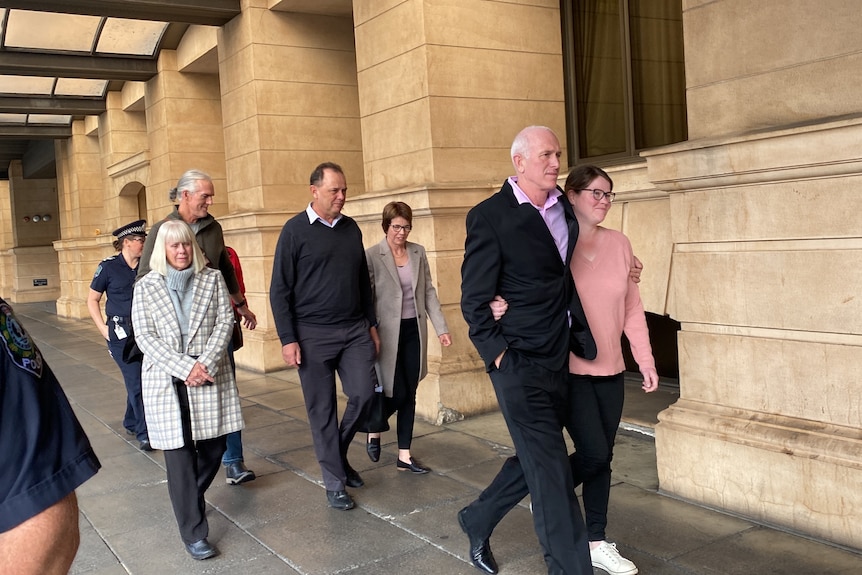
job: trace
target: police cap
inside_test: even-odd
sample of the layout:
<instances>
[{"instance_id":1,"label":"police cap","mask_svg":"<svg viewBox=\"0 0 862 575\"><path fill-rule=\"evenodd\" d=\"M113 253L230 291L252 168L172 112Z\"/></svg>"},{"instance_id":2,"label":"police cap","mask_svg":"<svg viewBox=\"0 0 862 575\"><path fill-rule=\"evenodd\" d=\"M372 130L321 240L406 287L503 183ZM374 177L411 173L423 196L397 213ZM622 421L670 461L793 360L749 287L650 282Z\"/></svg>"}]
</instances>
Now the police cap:
<instances>
[{"instance_id":1,"label":"police cap","mask_svg":"<svg viewBox=\"0 0 862 575\"><path fill-rule=\"evenodd\" d=\"M146 236L145 228L146 226L146 220L138 220L125 225L113 231L112 234L118 238L116 239L121 239L129 235L133 235Z\"/></svg>"}]
</instances>

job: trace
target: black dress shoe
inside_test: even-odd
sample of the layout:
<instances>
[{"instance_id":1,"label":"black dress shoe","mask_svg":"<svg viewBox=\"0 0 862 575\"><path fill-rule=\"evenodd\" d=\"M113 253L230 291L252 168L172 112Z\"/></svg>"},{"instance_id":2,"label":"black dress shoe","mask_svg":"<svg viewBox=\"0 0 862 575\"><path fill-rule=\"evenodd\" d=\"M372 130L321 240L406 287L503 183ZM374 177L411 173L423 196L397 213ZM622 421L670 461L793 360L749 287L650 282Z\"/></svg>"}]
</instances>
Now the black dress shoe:
<instances>
[{"instance_id":1,"label":"black dress shoe","mask_svg":"<svg viewBox=\"0 0 862 575\"><path fill-rule=\"evenodd\" d=\"M344 510L348 510L353 508L355 504L351 497L345 490L331 491L327 490L326 494L329 506L335 509Z\"/></svg>"},{"instance_id":2,"label":"black dress shoe","mask_svg":"<svg viewBox=\"0 0 862 575\"><path fill-rule=\"evenodd\" d=\"M380 438L368 438L366 445L366 450L369 457L372 462L378 462L380 458L381 450L380 442Z\"/></svg>"},{"instance_id":3,"label":"black dress shoe","mask_svg":"<svg viewBox=\"0 0 862 575\"><path fill-rule=\"evenodd\" d=\"M468 536L470 547L470 559L473 566L482 571L490 575L494 575L498 573L498 566L491 550L488 539L481 539L471 534L466 525L464 517L467 509L465 508L458 512L458 518L459 524L463 532Z\"/></svg>"},{"instance_id":4,"label":"black dress shoe","mask_svg":"<svg viewBox=\"0 0 862 575\"><path fill-rule=\"evenodd\" d=\"M364 482L358 472L348 465L345 465L346 480L345 483L348 487L354 488L358 488L364 486Z\"/></svg>"},{"instance_id":5,"label":"black dress shoe","mask_svg":"<svg viewBox=\"0 0 862 575\"><path fill-rule=\"evenodd\" d=\"M149 439L144 439L139 442L139 449L143 451L147 451L148 452L153 451L153 449L150 443Z\"/></svg>"},{"instance_id":6,"label":"black dress shoe","mask_svg":"<svg viewBox=\"0 0 862 575\"><path fill-rule=\"evenodd\" d=\"M400 471L409 471L415 474L425 474L429 472L431 468L424 467L413 458L411 457L409 463L403 461L399 459L397 461L397 469Z\"/></svg>"},{"instance_id":7,"label":"black dress shoe","mask_svg":"<svg viewBox=\"0 0 862 575\"><path fill-rule=\"evenodd\" d=\"M209 543L206 538L190 544L185 544L187 552L196 560L204 560L218 555L218 550Z\"/></svg>"}]
</instances>

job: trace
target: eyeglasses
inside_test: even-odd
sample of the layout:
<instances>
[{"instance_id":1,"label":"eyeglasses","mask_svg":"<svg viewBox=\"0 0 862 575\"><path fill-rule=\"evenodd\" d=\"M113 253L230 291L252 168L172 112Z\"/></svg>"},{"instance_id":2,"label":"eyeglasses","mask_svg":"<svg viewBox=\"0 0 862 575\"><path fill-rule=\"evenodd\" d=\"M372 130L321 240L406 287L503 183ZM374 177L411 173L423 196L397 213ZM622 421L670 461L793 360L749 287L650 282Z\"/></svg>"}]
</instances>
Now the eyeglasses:
<instances>
[{"instance_id":1,"label":"eyeglasses","mask_svg":"<svg viewBox=\"0 0 862 575\"><path fill-rule=\"evenodd\" d=\"M607 198L609 202L613 202L615 197L615 192L606 192L602 190L598 189L584 189L580 191L586 191L591 192L593 197L596 201L600 201L604 198Z\"/></svg>"},{"instance_id":2,"label":"eyeglasses","mask_svg":"<svg viewBox=\"0 0 862 575\"><path fill-rule=\"evenodd\" d=\"M146 242L145 241L145 238L141 236L133 236L130 238L130 241L136 241L142 243Z\"/></svg>"},{"instance_id":3,"label":"eyeglasses","mask_svg":"<svg viewBox=\"0 0 862 575\"><path fill-rule=\"evenodd\" d=\"M403 230L408 233L412 230L412 225L408 225L390 224L390 228L396 233L398 233L402 231Z\"/></svg>"}]
</instances>

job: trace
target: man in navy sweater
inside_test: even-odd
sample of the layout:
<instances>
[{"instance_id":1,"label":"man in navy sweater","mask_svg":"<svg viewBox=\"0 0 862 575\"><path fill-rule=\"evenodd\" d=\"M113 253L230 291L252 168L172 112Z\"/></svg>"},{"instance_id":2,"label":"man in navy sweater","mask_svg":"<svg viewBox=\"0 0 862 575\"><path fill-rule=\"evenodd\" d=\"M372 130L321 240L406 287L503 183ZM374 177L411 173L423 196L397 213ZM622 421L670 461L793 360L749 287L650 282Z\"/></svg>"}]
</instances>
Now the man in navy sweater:
<instances>
[{"instance_id":1,"label":"man in navy sweater","mask_svg":"<svg viewBox=\"0 0 862 575\"><path fill-rule=\"evenodd\" d=\"M282 356L287 365L298 369L316 454L321 468L329 506L347 511L355 506L345 487L359 488L365 483L347 461L347 449L367 412L374 392L374 363L379 347L373 298L360 229L354 220L341 213L347 194L346 178L340 166L329 162L318 165L309 178L313 200L306 209L285 223L276 246L270 293L271 306L282 348ZM342 390L349 400L339 426L335 388L335 371L342 381Z\"/></svg>"}]
</instances>

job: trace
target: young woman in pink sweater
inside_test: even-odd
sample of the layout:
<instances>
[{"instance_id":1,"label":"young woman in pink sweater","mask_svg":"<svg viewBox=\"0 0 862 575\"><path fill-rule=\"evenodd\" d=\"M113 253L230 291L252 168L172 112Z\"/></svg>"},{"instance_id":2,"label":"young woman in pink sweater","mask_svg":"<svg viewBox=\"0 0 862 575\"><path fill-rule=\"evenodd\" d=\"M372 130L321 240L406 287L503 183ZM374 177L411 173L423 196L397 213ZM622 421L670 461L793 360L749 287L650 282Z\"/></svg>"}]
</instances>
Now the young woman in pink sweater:
<instances>
[{"instance_id":1,"label":"young woman in pink sweater","mask_svg":"<svg viewBox=\"0 0 862 575\"><path fill-rule=\"evenodd\" d=\"M656 391L659 380L652 354L643 306L637 285L629 277L633 254L630 242L623 233L600 226L611 208L614 197L612 180L605 171L597 167L587 165L574 168L566 179L565 192L573 207L580 229L570 268L597 347L597 358L591 361L569 354L570 416L567 427L577 450L571 457L574 484L583 484L583 499L593 565L613 575L635 575L637 567L618 553L615 546L605 540L614 441L621 420L624 398L624 361L621 346L621 334L626 333L635 360L643 377L644 392Z\"/></svg>"}]
</instances>

